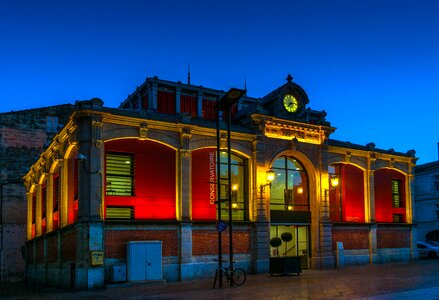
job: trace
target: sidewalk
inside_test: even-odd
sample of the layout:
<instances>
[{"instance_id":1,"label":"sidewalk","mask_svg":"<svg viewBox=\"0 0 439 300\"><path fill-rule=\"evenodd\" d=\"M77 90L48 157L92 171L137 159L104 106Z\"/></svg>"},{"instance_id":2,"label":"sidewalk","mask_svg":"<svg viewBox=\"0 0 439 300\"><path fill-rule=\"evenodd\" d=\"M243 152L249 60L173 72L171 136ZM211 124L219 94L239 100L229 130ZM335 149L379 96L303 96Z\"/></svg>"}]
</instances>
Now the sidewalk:
<instances>
[{"instance_id":1,"label":"sidewalk","mask_svg":"<svg viewBox=\"0 0 439 300\"><path fill-rule=\"evenodd\" d=\"M73 292L46 288L35 290L31 287L22 285L0 286L0 299L188 299L192 300L199 299L207 300L212 299L361 299L439 299L439 260L421 260L408 263L395 263L378 265L352 266L339 269L323 270L306 270L299 276L271 276L267 274L249 275L245 284L240 287L230 287L225 284L223 288L212 289L213 280L209 279L163 284L151 284L117 287L102 290Z\"/></svg>"}]
</instances>

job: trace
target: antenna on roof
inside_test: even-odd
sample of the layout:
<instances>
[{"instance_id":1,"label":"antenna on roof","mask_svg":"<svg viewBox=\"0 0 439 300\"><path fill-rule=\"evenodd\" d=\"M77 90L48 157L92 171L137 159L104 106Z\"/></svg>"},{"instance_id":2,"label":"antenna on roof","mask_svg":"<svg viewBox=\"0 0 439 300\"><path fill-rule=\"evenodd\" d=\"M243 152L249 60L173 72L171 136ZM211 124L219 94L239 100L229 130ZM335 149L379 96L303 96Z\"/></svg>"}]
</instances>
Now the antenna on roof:
<instances>
[{"instance_id":1,"label":"antenna on roof","mask_svg":"<svg viewBox=\"0 0 439 300\"><path fill-rule=\"evenodd\" d=\"M190 85L191 84L190 81L190 62L188 65L188 73L187 84Z\"/></svg>"}]
</instances>

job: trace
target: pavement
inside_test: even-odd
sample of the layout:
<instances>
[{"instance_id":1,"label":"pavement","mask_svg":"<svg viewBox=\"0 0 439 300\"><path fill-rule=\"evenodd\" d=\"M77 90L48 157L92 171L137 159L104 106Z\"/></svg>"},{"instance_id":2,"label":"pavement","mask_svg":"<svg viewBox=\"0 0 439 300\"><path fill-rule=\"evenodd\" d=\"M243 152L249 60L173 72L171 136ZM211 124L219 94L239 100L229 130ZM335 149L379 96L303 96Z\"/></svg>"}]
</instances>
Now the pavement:
<instances>
[{"instance_id":1,"label":"pavement","mask_svg":"<svg viewBox=\"0 0 439 300\"><path fill-rule=\"evenodd\" d=\"M301 275L283 276L272 276L268 274L248 275L245 284L239 287L231 287L226 284L221 288L212 289L213 279L194 280L182 282L164 283L124 284L116 285L100 290L71 292L72 291L26 285L21 283L0 285L0 299L155 299L187 299L191 300L200 299L206 300L213 299L274 299L278 300L289 299L382 299L406 299L439 300L439 259L434 260L421 260L405 263L393 263L374 265L352 266L327 270L304 270Z\"/></svg>"}]
</instances>

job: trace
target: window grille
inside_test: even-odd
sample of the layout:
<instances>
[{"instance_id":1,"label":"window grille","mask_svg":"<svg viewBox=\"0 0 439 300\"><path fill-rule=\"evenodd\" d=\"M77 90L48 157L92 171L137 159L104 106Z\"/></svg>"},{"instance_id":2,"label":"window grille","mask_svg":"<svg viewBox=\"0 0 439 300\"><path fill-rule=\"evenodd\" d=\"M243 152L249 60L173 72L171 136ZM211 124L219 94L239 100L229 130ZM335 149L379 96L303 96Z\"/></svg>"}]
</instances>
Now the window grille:
<instances>
[{"instance_id":1,"label":"window grille","mask_svg":"<svg viewBox=\"0 0 439 300\"><path fill-rule=\"evenodd\" d=\"M392 183L392 205L394 208L398 208L402 207L401 198L401 194L400 190L401 182L400 180L392 180L391 185Z\"/></svg>"},{"instance_id":2,"label":"window grille","mask_svg":"<svg viewBox=\"0 0 439 300\"><path fill-rule=\"evenodd\" d=\"M111 206L107 206L106 211L106 219L127 219L131 220L134 219L134 211L132 207L121 207Z\"/></svg>"},{"instance_id":3,"label":"window grille","mask_svg":"<svg viewBox=\"0 0 439 300\"><path fill-rule=\"evenodd\" d=\"M134 196L134 160L133 156L125 154L120 154L108 153L106 156L106 195L117 196Z\"/></svg>"},{"instance_id":4,"label":"window grille","mask_svg":"<svg viewBox=\"0 0 439 300\"><path fill-rule=\"evenodd\" d=\"M393 214L393 223L403 223L403 214Z\"/></svg>"}]
</instances>

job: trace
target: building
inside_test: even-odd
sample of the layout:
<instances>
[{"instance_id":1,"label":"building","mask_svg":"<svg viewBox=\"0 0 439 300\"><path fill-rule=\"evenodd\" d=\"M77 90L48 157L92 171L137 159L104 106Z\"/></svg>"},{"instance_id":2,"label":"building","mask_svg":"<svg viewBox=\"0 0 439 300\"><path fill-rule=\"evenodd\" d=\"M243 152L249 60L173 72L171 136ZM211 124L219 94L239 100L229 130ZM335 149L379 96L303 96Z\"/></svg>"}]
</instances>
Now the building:
<instances>
[{"instance_id":1,"label":"building","mask_svg":"<svg viewBox=\"0 0 439 300\"><path fill-rule=\"evenodd\" d=\"M221 252L228 257L231 248L237 265L253 273L269 272L271 256L299 256L303 268L332 268L342 257L345 264L363 264L410 260L415 256L412 212L413 204L413 176L416 159L414 150L404 153L376 148L374 144L360 145L329 139L335 130L326 119L326 112L311 110L306 92L288 76L286 83L262 98L254 98L243 95L235 104L231 99L235 91L225 92L194 85L149 78L117 108L107 108L99 98L77 102L69 121L24 177L28 204L26 255L27 277L30 282L85 289L100 287L109 282L158 279L173 281L213 276L221 240ZM227 229L219 235L225 223L217 221L217 205L224 221L233 220L232 239ZM270 239L290 235L280 247L270 247ZM271 184L267 180L267 173L275 176ZM221 111L217 114L217 102Z\"/></svg>"},{"instance_id":2,"label":"building","mask_svg":"<svg viewBox=\"0 0 439 300\"><path fill-rule=\"evenodd\" d=\"M416 176L415 179L415 211L418 241L439 241L439 161L436 161L416 166L415 171Z\"/></svg>"},{"instance_id":3,"label":"building","mask_svg":"<svg viewBox=\"0 0 439 300\"><path fill-rule=\"evenodd\" d=\"M73 105L61 105L6 113L0 113L0 236L0 282L22 280L24 276L25 264L22 248L26 240L26 215L22 213L27 209L26 193L22 178L28 171L30 166L39 158L45 147L49 145L52 139L67 120L73 109Z\"/></svg>"}]
</instances>

